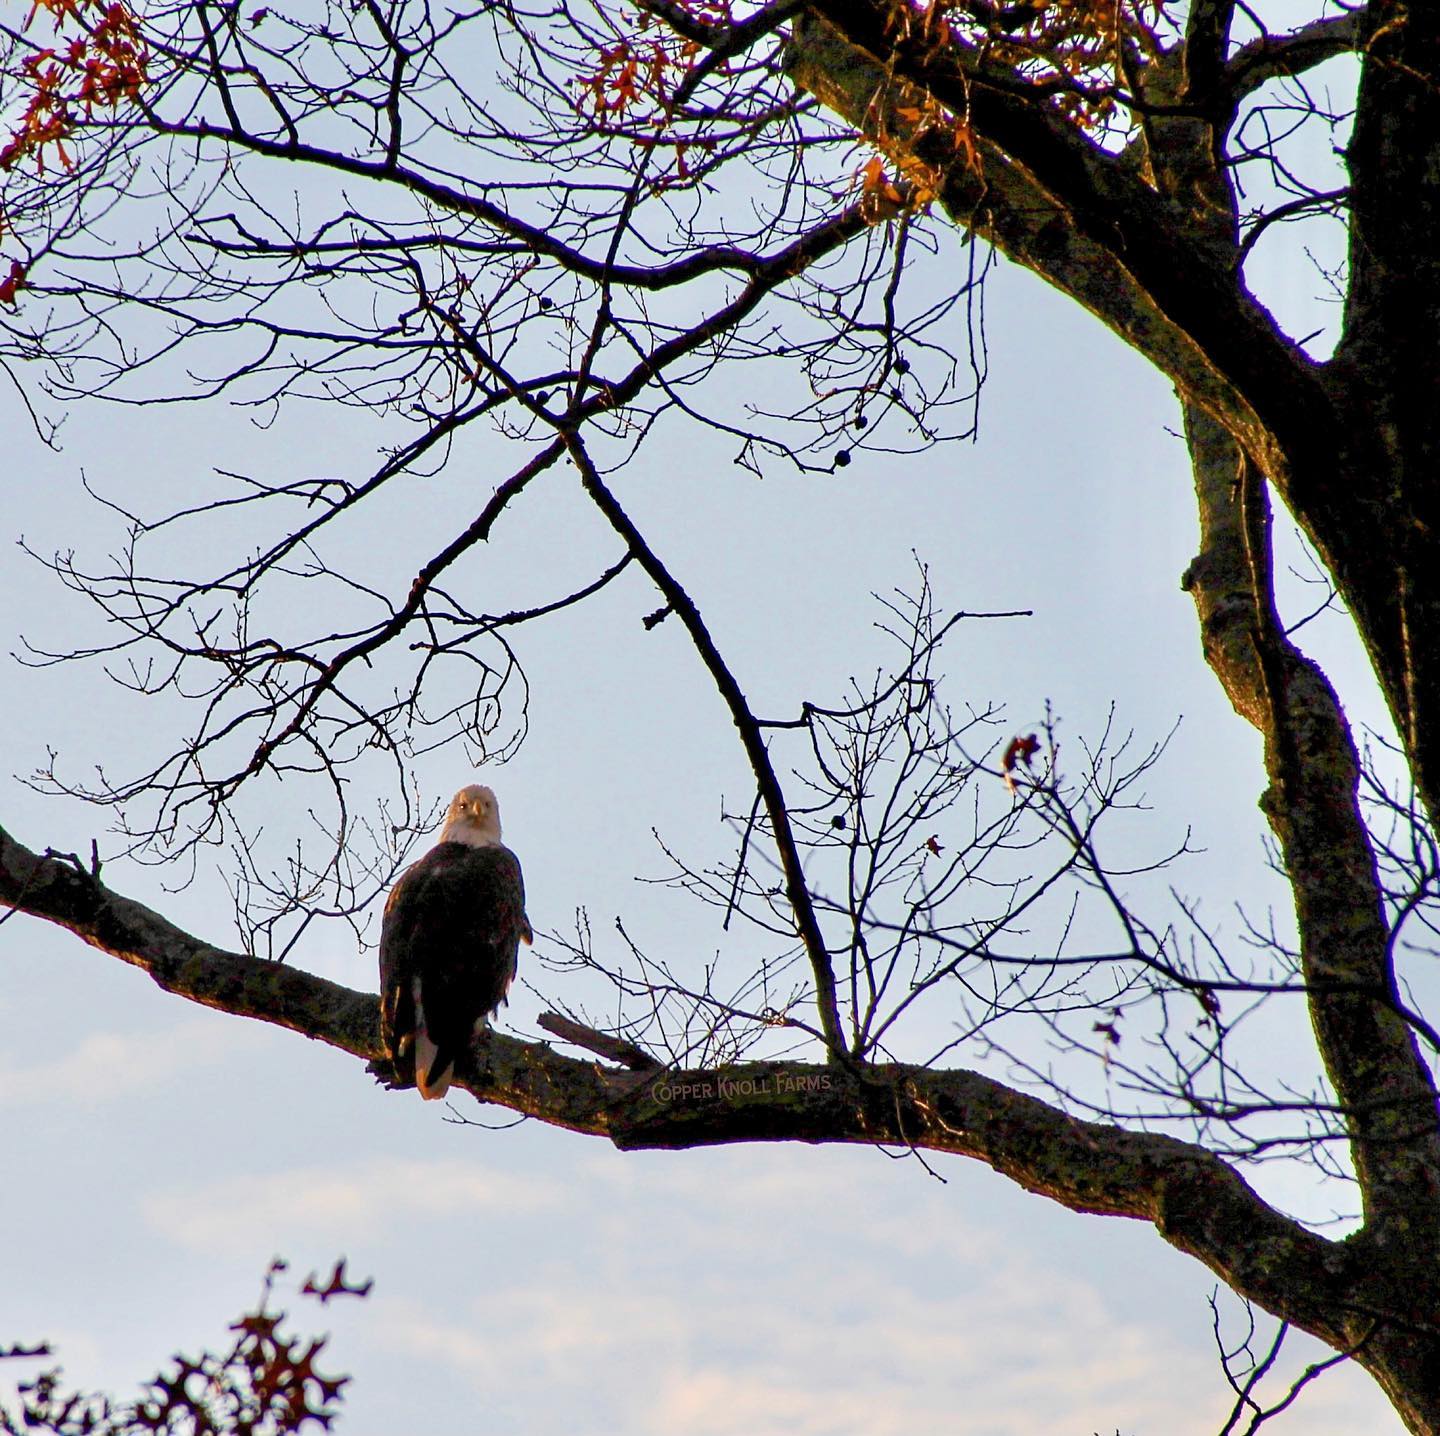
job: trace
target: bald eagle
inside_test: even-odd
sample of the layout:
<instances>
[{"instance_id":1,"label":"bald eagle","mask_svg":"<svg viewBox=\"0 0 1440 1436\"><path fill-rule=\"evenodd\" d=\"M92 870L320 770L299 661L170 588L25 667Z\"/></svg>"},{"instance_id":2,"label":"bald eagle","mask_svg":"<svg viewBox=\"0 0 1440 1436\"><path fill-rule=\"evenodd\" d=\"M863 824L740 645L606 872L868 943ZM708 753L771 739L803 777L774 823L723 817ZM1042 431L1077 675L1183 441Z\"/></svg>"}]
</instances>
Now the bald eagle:
<instances>
[{"instance_id":1,"label":"bald eagle","mask_svg":"<svg viewBox=\"0 0 1440 1436\"><path fill-rule=\"evenodd\" d=\"M505 999L515 975L519 942L531 943L532 933L526 914L521 869L516 856L502 844L498 803L491 788L472 784L459 791L451 801L437 845L403 872L385 903L380 945L381 1033L385 1053L402 1075L413 1065L415 1082L426 1101L445 1096L456 1062Z\"/></svg>"}]
</instances>

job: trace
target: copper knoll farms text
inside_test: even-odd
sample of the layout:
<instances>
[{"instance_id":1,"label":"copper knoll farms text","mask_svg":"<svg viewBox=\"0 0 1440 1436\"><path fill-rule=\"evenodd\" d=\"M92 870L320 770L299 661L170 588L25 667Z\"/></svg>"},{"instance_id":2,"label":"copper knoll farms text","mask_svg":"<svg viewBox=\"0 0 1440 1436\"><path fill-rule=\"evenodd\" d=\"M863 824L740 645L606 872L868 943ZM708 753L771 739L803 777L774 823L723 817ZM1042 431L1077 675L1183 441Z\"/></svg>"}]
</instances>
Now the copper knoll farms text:
<instances>
[{"instance_id":1,"label":"copper knoll farms text","mask_svg":"<svg viewBox=\"0 0 1440 1436\"><path fill-rule=\"evenodd\" d=\"M832 1086L830 1074L789 1074L784 1072L742 1077L717 1076L712 1079L680 1081L660 1080L651 1085L651 1096L660 1103L729 1099L744 1097L826 1091Z\"/></svg>"}]
</instances>

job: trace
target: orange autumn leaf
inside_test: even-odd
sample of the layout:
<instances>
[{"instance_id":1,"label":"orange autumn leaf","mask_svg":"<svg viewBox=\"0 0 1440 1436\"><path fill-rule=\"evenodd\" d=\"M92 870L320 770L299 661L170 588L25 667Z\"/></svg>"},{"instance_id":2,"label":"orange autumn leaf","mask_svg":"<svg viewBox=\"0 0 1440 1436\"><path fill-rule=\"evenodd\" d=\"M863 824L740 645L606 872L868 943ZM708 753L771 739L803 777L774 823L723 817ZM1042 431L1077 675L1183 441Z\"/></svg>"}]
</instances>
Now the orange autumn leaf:
<instances>
[{"instance_id":1,"label":"orange autumn leaf","mask_svg":"<svg viewBox=\"0 0 1440 1436\"><path fill-rule=\"evenodd\" d=\"M62 168L70 169L72 161L67 145L77 126L77 105L88 118L98 106L113 109L124 100L137 98L148 79L149 52L134 15L122 0L35 0L26 21L27 26L42 8L51 16L57 35L68 21L81 26L83 32L56 42L56 47L39 50L22 61L22 77L30 92L21 115L0 153L0 169L10 169L23 158L34 157L39 174L44 172L47 149L52 148Z\"/></svg>"},{"instance_id":2,"label":"orange autumn leaf","mask_svg":"<svg viewBox=\"0 0 1440 1436\"><path fill-rule=\"evenodd\" d=\"M873 219L879 218L886 206L903 204L905 196L894 179L887 172L883 158L877 154L871 157L860 170L858 178L862 201Z\"/></svg>"}]
</instances>

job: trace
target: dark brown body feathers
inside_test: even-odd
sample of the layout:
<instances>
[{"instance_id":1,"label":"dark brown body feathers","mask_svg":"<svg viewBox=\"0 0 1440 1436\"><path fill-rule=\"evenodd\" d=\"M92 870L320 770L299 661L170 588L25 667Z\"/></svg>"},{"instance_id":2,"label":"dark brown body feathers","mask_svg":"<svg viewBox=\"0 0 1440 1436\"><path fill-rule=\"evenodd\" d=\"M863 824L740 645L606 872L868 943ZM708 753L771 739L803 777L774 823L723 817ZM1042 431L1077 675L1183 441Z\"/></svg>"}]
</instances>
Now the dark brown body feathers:
<instances>
[{"instance_id":1,"label":"dark brown body feathers","mask_svg":"<svg viewBox=\"0 0 1440 1436\"><path fill-rule=\"evenodd\" d=\"M426 1070L415 1070L416 1083L426 1097L443 1095L455 1060L468 1050L478 1026L504 1003L517 969L518 945L530 939L519 859L505 846L442 841L403 873L390 894L384 912L380 950L382 1042L399 1073L408 1076L418 1052L422 1061L433 1044L434 1054Z\"/></svg>"}]
</instances>

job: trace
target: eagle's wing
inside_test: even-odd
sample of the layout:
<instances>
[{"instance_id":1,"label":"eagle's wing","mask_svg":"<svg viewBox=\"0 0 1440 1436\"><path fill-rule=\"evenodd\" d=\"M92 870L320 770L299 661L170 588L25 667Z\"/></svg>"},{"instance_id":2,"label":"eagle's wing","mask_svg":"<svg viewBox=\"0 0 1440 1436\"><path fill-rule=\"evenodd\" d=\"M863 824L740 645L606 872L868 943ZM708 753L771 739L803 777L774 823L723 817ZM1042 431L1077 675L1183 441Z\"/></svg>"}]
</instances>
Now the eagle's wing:
<instances>
[{"instance_id":1,"label":"eagle's wing","mask_svg":"<svg viewBox=\"0 0 1440 1436\"><path fill-rule=\"evenodd\" d=\"M381 1034L383 1050L394 1064L410 1052L414 1042L416 1022L413 979L418 975L417 964L423 944L426 910L424 870L429 854L403 871L390 893L384 908L379 955L381 991Z\"/></svg>"}]
</instances>

